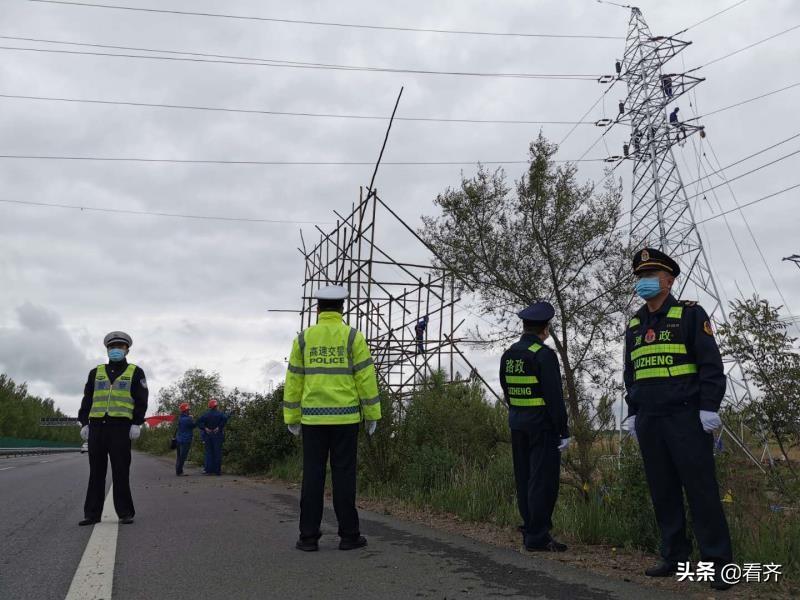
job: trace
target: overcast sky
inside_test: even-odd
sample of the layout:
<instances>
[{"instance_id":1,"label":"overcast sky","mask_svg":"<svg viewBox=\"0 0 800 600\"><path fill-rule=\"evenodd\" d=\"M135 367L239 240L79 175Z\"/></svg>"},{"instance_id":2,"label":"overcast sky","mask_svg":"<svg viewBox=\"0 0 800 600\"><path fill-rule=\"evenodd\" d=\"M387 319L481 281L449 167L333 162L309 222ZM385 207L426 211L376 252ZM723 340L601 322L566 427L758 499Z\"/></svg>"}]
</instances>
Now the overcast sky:
<instances>
[{"instance_id":1,"label":"overcast sky","mask_svg":"<svg viewBox=\"0 0 800 600\"><path fill-rule=\"evenodd\" d=\"M258 392L283 379L285 358L298 326L298 318L267 308L298 308L304 262L297 250L301 226L311 235L312 225L195 220L95 212L0 202L0 369L38 394L51 396L66 413L76 414L88 370L106 358L101 339L110 330L123 329L135 339L129 359L146 369L152 396L193 366L220 372L224 384ZM604 89L596 82L328 70L122 58L0 49L0 94L337 114L389 115L400 86L405 86L398 116L577 121ZM102 9L13 0L0 0L0 35L62 41L309 62L452 71L599 75L612 72L625 40L473 36L332 27ZM276 116L0 98L0 154L280 161L375 161L386 121ZM0 199L145 211L324 223L349 207L371 175L371 166L271 166L0 159ZM407 27L533 33L588 34L625 37L630 11L588 0L510 1L306 2L105 0L111 4L292 19ZM528 143L541 129L553 142L563 140L571 126L395 122L384 161L465 161L461 166L383 166L376 182L383 198L415 227L423 214L434 214L432 199L480 161L525 160ZM725 296L754 291L731 240L738 240L758 292L779 304L779 296L743 223L746 218L790 306L800 311L800 270L780 258L799 252L797 189L730 215L707 223L700 228ZM685 96L679 104L683 118L705 113L797 82L799 29L703 68L694 107ZM800 23L800 4L787 0L750 0L684 34L694 44L674 61L674 72L698 66ZM721 163L725 166L800 131L797 109L800 86L702 120ZM654 34L673 34L734 3L730 1L647 1L638 3ZM799 159L796 155L731 184L740 204L798 183ZM579 125L560 148L560 159L577 159L598 136L599 128ZM798 149L796 139L725 171L730 178ZM625 87L619 84L586 119L613 117ZM730 190L718 188L720 206L694 201L698 219L735 206ZM4 39L0 46L116 52L111 50ZM697 158L689 143L680 151L684 182L697 180ZM603 163L580 163L580 179L600 180ZM619 126L606 137L610 153L619 154L626 132ZM496 371L492 357L474 356L490 377ZM630 163L617 169L629 193ZM599 144L586 158L603 158L609 153ZM510 164L506 173L516 180L524 166Z\"/></svg>"}]
</instances>

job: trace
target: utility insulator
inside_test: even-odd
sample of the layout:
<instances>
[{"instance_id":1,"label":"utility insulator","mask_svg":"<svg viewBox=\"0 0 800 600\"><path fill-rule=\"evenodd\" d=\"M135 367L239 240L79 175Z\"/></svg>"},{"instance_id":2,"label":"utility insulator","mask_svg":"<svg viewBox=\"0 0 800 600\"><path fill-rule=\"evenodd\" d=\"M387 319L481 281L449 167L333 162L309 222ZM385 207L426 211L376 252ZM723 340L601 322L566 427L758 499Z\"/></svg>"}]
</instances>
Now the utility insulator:
<instances>
[{"instance_id":1,"label":"utility insulator","mask_svg":"<svg viewBox=\"0 0 800 600\"><path fill-rule=\"evenodd\" d=\"M613 122L611 119L606 118L602 118L595 122L595 125L599 127L605 127L609 125Z\"/></svg>"},{"instance_id":2,"label":"utility insulator","mask_svg":"<svg viewBox=\"0 0 800 600\"><path fill-rule=\"evenodd\" d=\"M598 78L597 82L602 84L606 83L609 83L615 80L615 77L611 75L603 75Z\"/></svg>"},{"instance_id":3,"label":"utility insulator","mask_svg":"<svg viewBox=\"0 0 800 600\"><path fill-rule=\"evenodd\" d=\"M621 74L622 69L622 65L620 61L618 59L615 63L615 69L617 74Z\"/></svg>"},{"instance_id":4,"label":"utility insulator","mask_svg":"<svg viewBox=\"0 0 800 600\"><path fill-rule=\"evenodd\" d=\"M623 153L626 158L629 156L629 145L628 143L624 143L623 146Z\"/></svg>"},{"instance_id":5,"label":"utility insulator","mask_svg":"<svg viewBox=\"0 0 800 600\"><path fill-rule=\"evenodd\" d=\"M618 106L620 115L623 115L625 111L625 106L623 101L619 101Z\"/></svg>"}]
</instances>

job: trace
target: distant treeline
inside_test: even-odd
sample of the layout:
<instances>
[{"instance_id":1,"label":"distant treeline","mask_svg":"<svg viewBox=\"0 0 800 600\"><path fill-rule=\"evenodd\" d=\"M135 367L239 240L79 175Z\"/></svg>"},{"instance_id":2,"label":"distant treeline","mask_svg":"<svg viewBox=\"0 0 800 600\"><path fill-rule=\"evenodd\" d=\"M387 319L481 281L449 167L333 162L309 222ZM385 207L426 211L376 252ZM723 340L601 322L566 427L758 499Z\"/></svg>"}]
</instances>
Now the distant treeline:
<instances>
[{"instance_id":1,"label":"distant treeline","mask_svg":"<svg viewBox=\"0 0 800 600\"><path fill-rule=\"evenodd\" d=\"M5 374L0 374L0 437L9 438L62 442L73 444L80 442L79 431L77 427L43 427L39 424L41 418L66 418L67 416L55 407L52 399L45 399L29 394L25 383L17 384Z\"/></svg>"}]
</instances>

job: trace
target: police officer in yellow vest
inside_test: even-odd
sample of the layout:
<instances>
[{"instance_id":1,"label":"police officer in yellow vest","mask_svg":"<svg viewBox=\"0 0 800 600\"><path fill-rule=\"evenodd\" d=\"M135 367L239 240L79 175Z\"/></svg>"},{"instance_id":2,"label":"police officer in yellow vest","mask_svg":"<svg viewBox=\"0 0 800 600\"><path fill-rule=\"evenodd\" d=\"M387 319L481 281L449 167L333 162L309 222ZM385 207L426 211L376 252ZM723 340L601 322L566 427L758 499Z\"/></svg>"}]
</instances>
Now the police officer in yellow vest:
<instances>
[{"instance_id":1,"label":"police officer in yellow vest","mask_svg":"<svg viewBox=\"0 0 800 600\"><path fill-rule=\"evenodd\" d=\"M538 302L517 313L523 324L523 333L520 340L507 349L501 357L500 380L505 398L509 405L509 425L511 430L512 454L519 512L524 522L521 527L525 549L531 551L564 552L568 547L550 537L551 518L558 495L560 471L560 453L568 447L570 438L565 404L563 399L559 362L556 353L544 343L549 334L549 324L555 313L553 306L547 302Z\"/></svg>"},{"instance_id":2,"label":"police officer in yellow vest","mask_svg":"<svg viewBox=\"0 0 800 600\"><path fill-rule=\"evenodd\" d=\"M90 474L84 509L84 518L78 525L91 525L100 521L104 506L107 465L111 461L114 506L121 524L132 524L135 512L129 482L129 472L131 460L131 441L139 437L148 403L148 390L144 372L138 366L128 363L125 358L132 344L132 339L126 332L114 331L105 336L104 342L110 362L90 370L77 420L82 424L81 437L88 442Z\"/></svg>"},{"instance_id":3,"label":"police officer in yellow vest","mask_svg":"<svg viewBox=\"0 0 800 600\"><path fill-rule=\"evenodd\" d=\"M300 535L295 547L304 551L318 551L327 464L330 455L334 508L339 525L340 551L364 547L368 542L360 533L358 514L355 504L356 494L357 452L359 423L364 420L367 433L372 435L382 414L375 370L368 346L363 335L343 322L344 303L349 294L341 286L330 286L317 291L318 322L301 333L293 342L284 391L284 419L292 435L299 435L302 428L303 458L303 476L300 506Z\"/></svg>"},{"instance_id":4,"label":"police officer in yellow vest","mask_svg":"<svg viewBox=\"0 0 800 600\"><path fill-rule=\"evenodd\" d=\"M661 563L645 571L648 576L667 577L675 574L679 563L689 560L691 546L686 536L686 521L683 497L685 491L692 517L692 524L702 560L714 563L716 573L712 588L723 589L730 587L719 578L719 569L732 560L731 541L719 494L713 451L713 431L722 425L717 413L725 393L726 379L720 354L708 316L696 302L676 300L671 293L675 279L680 273L679 265L670 257L657 249L645 248L634 254L633 262L637 295L646 302L630 321L626 332L624 378L629 416L622 425L638 440L657 521L661 532Z\"/></svg>"}]
</instances>

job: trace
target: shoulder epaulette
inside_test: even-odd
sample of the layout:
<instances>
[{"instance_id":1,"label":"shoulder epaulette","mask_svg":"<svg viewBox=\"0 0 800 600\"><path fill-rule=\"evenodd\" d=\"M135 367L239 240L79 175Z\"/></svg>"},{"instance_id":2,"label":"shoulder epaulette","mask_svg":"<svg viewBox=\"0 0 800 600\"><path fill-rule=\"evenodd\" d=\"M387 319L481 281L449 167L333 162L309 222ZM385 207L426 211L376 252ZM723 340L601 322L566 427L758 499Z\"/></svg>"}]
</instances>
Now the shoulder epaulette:
<instances>
[{"instance_id":1,"label":"shoulder epaulette","mask_svg":"<svg viewBox=\"0 0 800 600\"><path fill-rule=\"evenodd\" d=\"M685 306L690 307L692 307L697 305L697 301L691 300L681 300L680 303Z\"/></svg>"}]
</instances>

